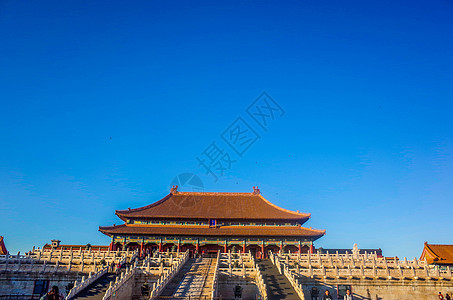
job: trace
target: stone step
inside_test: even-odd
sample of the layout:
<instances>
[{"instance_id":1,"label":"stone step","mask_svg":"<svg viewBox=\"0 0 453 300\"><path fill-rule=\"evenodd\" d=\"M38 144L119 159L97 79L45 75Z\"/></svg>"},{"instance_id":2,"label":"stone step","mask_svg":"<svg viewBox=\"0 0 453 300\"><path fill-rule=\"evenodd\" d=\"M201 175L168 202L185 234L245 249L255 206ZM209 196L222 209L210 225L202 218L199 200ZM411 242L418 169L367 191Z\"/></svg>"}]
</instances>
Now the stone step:
<instances>
[{"instance_id":1,"label":"stone step","mask_svg":"<svg viewBox=\"0 0 453 300\"><path fill-rule=\"evenodd\" d=\"M102 276L97 280L94 282L84 290L74 297L73 299L81 299L98 300L102 300L103 297L105 293L109 286L110 282L115 280L116 276L116 275L112 273L109 273Z\"/></svg>"},{"instance_id":2,"label":"stone step","mask_svg":"<svg viewBox=\"0 0 453 300\"><path fill-rule=\"evenodd\" d=\"M213 261L215 265L215 260L206 258L204 259L191 259L166 287L160 296L169 297L196 297L210 295L210 291L212 291L212 285L214 273L212 269Z\"/></svg>"},{"instance_id":3,"label":"stone step","mask_svg":"<svg viewBox=\"0 0 453 300\"><path fill-rule=\"evenodd\" d=\"M269 299L276 300L282 299L289 300L299 300L299 297L289 281L284 275L279 273L277 267L273 265L270 259L264 259L262 260L257 260L257 262L264 280L267 286L268 290L268 295Z\"/></svg>"}]
</instances>

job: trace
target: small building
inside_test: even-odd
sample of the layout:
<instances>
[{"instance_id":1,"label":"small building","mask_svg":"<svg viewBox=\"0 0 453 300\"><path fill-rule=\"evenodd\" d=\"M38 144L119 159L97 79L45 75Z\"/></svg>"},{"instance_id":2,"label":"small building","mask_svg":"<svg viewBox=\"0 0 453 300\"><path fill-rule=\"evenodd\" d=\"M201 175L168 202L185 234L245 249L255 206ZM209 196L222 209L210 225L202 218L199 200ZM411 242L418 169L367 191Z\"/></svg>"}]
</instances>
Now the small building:
<instances>
[{"instance_id":1,"label":"small building","mask_svg":"<svg viewBox=\"0 0 453 300\"><path fill-rule=\"evenodd\" d=\"M428 264L429 264L453 268L453 245L437 244L428 244L428 242L424 242L424 248L421 255L420 260L426 260Z\"/></svg>"},{"instance_id":2,"label":"small building","mask_svg":"<svg viewBox=\"0 0 453 300\"><path fill-rule=\"evenodd\" d=\"M156 250L165 252L171 250L188 251L192 254L197 253L236 252L250 252L256 257L264 257L268 251L302 253L314 250L313 242L324 235L326 231L301 227L312 216L308 213L295 212L278 207L264 198L257 187L250 193L220 193L198 192L180 192L175 185L168 195L158 201L146 206L134 209L117 210L116 214L125 224L103 227L98 227L101 232L111 237L110 250L115 250L119 248L140 249L140 254L152 252Z\"/></svg>"},{"instance_id":3,"label":"small building","mask_svg":"<svg viewBox=\"0 0 453 300\"><path fill-rule=\"evenodd\" d=\"M95 252L99 251L100 252L109 250L109 246L107 245L95 245L87 244L83 245L65 244L61 244L61 240L54 239L53 241L52 239L50 244L46 243L43 247L44 250L47 250L52 249L56 251L63 250L70 250L77 251L81 249L84 250L88 250L90 249Z\"/></svg>"}]
</instances>

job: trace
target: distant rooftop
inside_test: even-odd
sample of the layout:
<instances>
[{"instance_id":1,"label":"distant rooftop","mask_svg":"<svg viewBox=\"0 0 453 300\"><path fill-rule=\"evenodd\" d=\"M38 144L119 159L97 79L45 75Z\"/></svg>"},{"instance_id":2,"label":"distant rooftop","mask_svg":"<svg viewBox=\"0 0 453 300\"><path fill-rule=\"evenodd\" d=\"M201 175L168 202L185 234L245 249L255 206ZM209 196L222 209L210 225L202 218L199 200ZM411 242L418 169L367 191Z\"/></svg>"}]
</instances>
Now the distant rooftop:
<instances>
[{"instance_id":1,"label":"distant rooftop","mask_svg":"<svg viewBox=\"0 0 453 300\"><path fill-rule=\"evenodd\" d=\"M429 244L425 241L423 251L420 260L426 259L429 264L452 265L453 265L453 245L441 244Z\"/></svg>"},{"instance_id":2,"label":"distant rooftop","mask_svg":"<svg viewBox=\"0 0 453 300\"><path fill-rule=\"evenodd\" d=\"M8 254L8 252L4 243L4 237L2 236L0 236L0 255L4 255Z\"/></svg>"}]
</instances>

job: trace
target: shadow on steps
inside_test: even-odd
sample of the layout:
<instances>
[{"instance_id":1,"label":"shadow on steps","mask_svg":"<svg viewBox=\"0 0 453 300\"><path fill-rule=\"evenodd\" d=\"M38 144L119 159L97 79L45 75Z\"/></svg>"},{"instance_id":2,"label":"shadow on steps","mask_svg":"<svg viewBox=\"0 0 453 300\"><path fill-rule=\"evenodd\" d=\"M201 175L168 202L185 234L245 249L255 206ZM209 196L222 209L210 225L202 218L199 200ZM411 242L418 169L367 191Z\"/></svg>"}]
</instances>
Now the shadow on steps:
<instances>
[{"instance_id":1,"label":"shadow on steps","mask_svg":"<svg viewBox=\"0 0 453 300\"><path fill-rule=\"evenodd\" d=\"M74 299L79 299L102 300L103 297L105 293L109 286L110 282L115 280L116 275L113 273L107 273L99 278L98 280L94 282L84 290L73 298Z\"/></svg>"},{"instance_id":2,"label":"shadow on steps","mask_svg":"<svg viewBox=\"0 0 453 300\"><path fill-rule=\"evenodd\" d=\"M279 273L277 267L273 265L270 259L257 260L257 262L264 280L267 286L269 299L274 300L282 299L289 300L299 300L299 297L287 278L282 274Z\"/></svg>"}]
</instances>

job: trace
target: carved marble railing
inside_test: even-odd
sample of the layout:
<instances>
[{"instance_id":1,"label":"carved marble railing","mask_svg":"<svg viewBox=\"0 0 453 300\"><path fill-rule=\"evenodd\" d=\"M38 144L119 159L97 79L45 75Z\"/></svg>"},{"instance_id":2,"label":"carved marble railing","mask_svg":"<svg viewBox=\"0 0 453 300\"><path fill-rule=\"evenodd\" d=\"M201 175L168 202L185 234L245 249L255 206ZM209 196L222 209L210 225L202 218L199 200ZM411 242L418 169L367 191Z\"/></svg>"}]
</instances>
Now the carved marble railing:
<instances>
[{"instance_id":1,"label":"carved marble railing","mask_svg":"<svg viewBox=\"0 0 453 300\"><path fill-rule=\"evenodd\" d=\"M267 299L267 289L261 273L257 264L254 258L250 252L246 253L220 253L219 257L217 274L230 277L235 276L252 279L258 288L261 295L261 299Z\"/></svg>"},{"instance_id":2,"label":"carved marble railing","mask_svg":"<svg viewBox=\"0 0 453 300\"><path fill-rule=\"evenodd\" d=\"M139 250L138 249L134 251L133 251L132 255L129 260L129 262L133 262L138 258L139 254ZM128 257L127 255L125 256L123 256L122 260L124 261L122 262L120 261L121 264L125 263L127 261Z\"/></svg>"},{"instance_id":3,"label":"carved marble railing","mask_svg":"<svg viewBox=\"0 0 453 300\"><path fill-rule=\"evenodd\" d=\"M133 279L135 276L137 268L137 262L136 262L132 265L126 268L126 271L117 276L115 281L113 284L111 281L109 287L103 297L103 300L106 300L111 298L113 294L117 292L121 287L131 279Z\"/></svg>"},{"instance_id":4,"label":"carved marble railing","mask_svg":"<svg viewBox=\"0 0 453 300\"><path fill-rule=\"evenodd\" d=\"M305 300L305 295L304 297L303 289L302 285L298 282L298 276L291 271L286 268L286 266L283 266L283 273L285 276L289 281L298 295L301 300Z\"/></svg>"},{"instance_id":5,"label":"carved marble railing","mask_svg":"<svg viewBox=\"0 0 453 300\"><path fill-rule=\"evenodd\" d=\"M280 256L277 255L272 253L271 251L269 254L269 258L270 257L272 263L276 266L280 274L282 274L282 272L280 260Z\"/></svg>"},{"instance_id":6,"label":"carved marble railing","mask_svg":"<svg viewBox=\"0 0 453 300\"><path fill-rule=\"evenodd\" d=\"M396 257L387 258L385 257L378 257L377 254L366 254L368 253L358 255L342 254L329 254L328 252L325 254L312 254L308 253L304 254L276 254L280 260L285 262L287 264L294 264L296 263L301 266L306 266L310 265L313 267L319 267L323 266L328 267L345 267L349 266L353 268L361 266L366 267L392 267L397 268L398 266L402 268L408 268L412 267L417 268L423 268L428 265L425 259L421 261L416 258L409 260L405 257L401 260Z\"/></svg>"},{"instance_id":7,"label":"carved marble railing","mask_svg":"<svg viewBox=\"0 0 453 300\"><path fill-rule=\"evenodd\" d=\"M170 269L173 264L183 257L185 253L179 252L157 252L152 255L148 254L143 260L142 265L138 267L140 268L142 272L154 275L160 276L165 271Z\"/></svg>"},{"instance_id":8,"label":"carved marble railing","mask_svg":"<svg viewBox=\"0 0 453 300\"><path fill-rule=\"evenodd\" d=\"M214 299L214 297L218 297L218 277L219 273L220 255L220 251L218 251L217 257L216 264L213 277L213 287L211 295L211 299Z\"/></svg>"},{"instance_id":9,"label":"carved marble railing","mask_svg":"<svg viewBox=\"0 0 453 300\"><path fill-rule=\"evenodd\" d=\"M37 272L41 273L73 271L85 273L96 273L101 269L110 265L113 263L115 265L119 263L124 264L127 260L132 261L139 255L139 251L102 251L78 250L74 251L70 250L63 250L53 251L49 249L36 249L21 256L20 252L16 255L0 255L0 271L17 272Z\"/></svg>"},{"instance_id":10,"label":"carved marble railing","mask_svg":"<svg viewBox=\"0 0 453 300\"><path fill-rule=\"evenodd\" d=\"M97 280L102 276L108 272L108 267L106 267L93 274L90 271L88 278L85 279L85 276L83 276L80 282L75 280L73 288L70 291L65 299L70 299L74 297L86 288L91 284Z\"/></svg>"},{"instance_id":11,"label":"carved marble railing","mask_svg":"<svg viewBox=\"0 0 453 300\"><path fill-rule=\"evenodd\" d=\"M288 265L285 264L280 261L281 256L276 255L272 253L269 253L269 258L270 256L271 261L277 268L280 274L283 274L289 281L298 295L301 300L305 299L302 286L298 281L298 275L288 269Z\"/></svg>"},{"instance_id":12,"label":"carved marble railing","mask_svg":"<svg viewBox=\"0 0 453 300\"><path fill-rule=\"evenodd\" d=\"M250 253L234 253L228 252L230 253L221 253L220 260L221 261L220 265L226 265L226 267L219 266L219 273L230 277L233 276L242 276L243 278L250 277L254 277L256 272L254 262L252 257Z\"/></svg>"},{"instance_id":13,"label":"carved marble railing","mask_svg":"<svg viewBox=\"0 0 453 300\"><path fill-rule=\"evenodd\" d=\"M34 259L27 255L19 255L21 254L13 255L8 255L10 254L0 256L0 272L8 272L29 273L33 272L44 273L67 272L67 267L63 264L59 262L53 262L41 261Z\"/></svg>"},{"instance_id":14,"label":"carved marble railing","mask_svg":"<svg viewBox=\"0 0 453 300\"><path fill-rule=\"evenodd\" d=\"M261 297L261 299L266 300L268 299L267 291L267 287L265 283L259 267L256 262L252 255L250 255L253 263L256 274L255 279L256 284L259 290Z\"/></svg>"},{"instance_id":15,"label":"carved marble railing","mask_svg":"<svg viewBox=\"0 0 453 300\"><path fill-rule=\"evenodd\" d=\"M365 260L365 254L359 259L355 259L351 257L346 261L341 258L334 261L333 256L325 255L329 259L326 261L319 255L307 255L307 260L302 259L297 255L275 255L270 255L272 262L278 267L280 272L283 265L288 270L293 271L297 276L301 276L313 278L316 277L341 279L339 278L376 279L402 279L416 280L423 279L427 280L432 279L449 280L453 280L451 268L441 269L437 266L429 265L424 261L418 261L416 258L410 262L406 258L400 261L396 258L380 258L372 257Z\"/></svg>"},{"instance_id":16,"label":"carved marble railing","mask_svg":"<svg viewBox=\"0 0 453 300\"><path fill-rule=\"evenodd\" d=\"M103 260L107 263L117 263L123 256L129 257L137 253L137 251L109 251L103 251L81 250L83 249L75 250L63 250L41 249L37 249L28 253L27 256L40 261L44 260L54 262L59 261L63 263L70 264L93 264L96 262L98 263Z\"/></svg>"},{"instance_id":17,"label":"carved marble railing","mask_svg":"<svg viewBox=\"0 0 453 300\"><path fill-rule=\"evenodd\" d=\"M164 271L162 275L155 284L153 284L150 295L149 299L153 299L157 297L163 290L166 286L180 270L185 263L186 263L189 257L189 252L188 250L181 256L183 257L178 257L176 263L172 264L170 269L168 270L164 270Z\"/></svg>"},{"instance_id":18,"label":"carved marble railing","mask_svg":"<svg viewBox=\"0 0 453 300\"><path fill-rule=\"evenodd\" d=\"M7 255L0 255L0 263L1 261L10 260L8 261L14 260L18 260L29 259L31 258L27 255L21 255L19 251L17 255L5 254Z\"/></svg>"}]
</instances>

